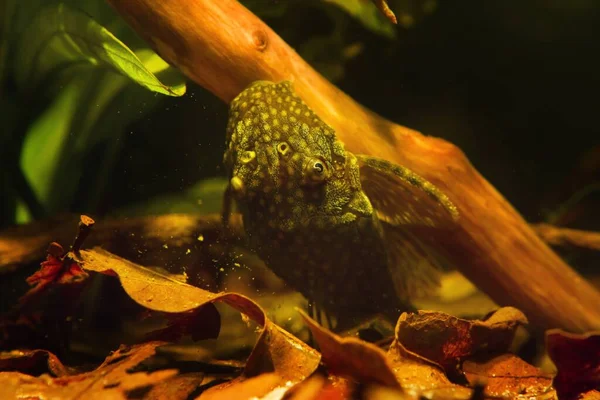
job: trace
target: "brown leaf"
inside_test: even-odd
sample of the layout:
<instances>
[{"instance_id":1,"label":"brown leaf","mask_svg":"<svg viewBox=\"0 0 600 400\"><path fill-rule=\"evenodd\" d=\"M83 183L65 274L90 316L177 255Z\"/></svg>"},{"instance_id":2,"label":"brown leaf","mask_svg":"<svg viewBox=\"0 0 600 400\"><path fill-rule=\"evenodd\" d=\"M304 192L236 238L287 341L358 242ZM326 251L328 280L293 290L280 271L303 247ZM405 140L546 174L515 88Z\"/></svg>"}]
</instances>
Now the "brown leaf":
<instances>
[{"instance_id":1,"label":"brown leaf","mask_svg":"<svg viewBox=\"0 0 600 400\"><path fill-rule=\"evenodd\" d=\"M37 375L43 372L48 372L57 377L65 376L69 374L68 370L54 354L45 350L15 350L13 351L0 353L0 371L11 371L26 372L33 375Z\"/></svg>"},{"instance_id":2,"label":"brown leaf","mask_svg":"<svg viewBox=\"0 0 600 400\"><path fill-rule=\"evenodd\" d=\"M124 289L131 298L139 304L150 310L174 313L179 313L189 311L207 303L214 301L218 298L219 294L209 292L186 284L168 277L148 268L138 265L99 248L91 250L82 250L80 254L82 266L85 270L111 274L111 272L117 275Z\"/></svg>"},{"instance_id":3,"label":"brown leaf","mask_svg":"<svg viewBox=\"0 0 600 400\"><path fill-rule=\"evenodd\" d=\"M322 361L326 366L331 374L349 377L361 383L375 383L391 387L400 388L399 384L395 377L385 352L375 345L352 337L342 338L320 326L304 312L298 310L309 327L314 339L318 345L322 355Z\"/></svg>"},{"instance_id":4,"label":"brown leaf","mask_svg":"<svg viewBox=\"0 0 600 400\"><path fill-rule=\"evenodd\" d=\"M326 380L321 374L316 374L294 388L289 400L340 400L353 399L357 397L354 392L357 386L356 382L350 380L339 376L329 375ZM393 389L395 393L402 393L399 388Z\"/></svg>"},{"instance_id":5,"label":"brown leaf","mask_svg":"<svg viewBox=\"0 0 600 400\"><path fill-rule=\"evenodd\" d=\"M356 385L347 379L336 376L330 376L325 384L312 400L343 400L355 398L352 395ZM309 400L306 398L302 399L296 399L299 400ZM395 389L399 392L399 387Z\"/></svg>"},{"instance_id":6,"label":"brown leaf","mask_svg":"<svg viewBox=\"0 0 600 400\"><path fill-rule=\"evenodd\" d=\"M527 320L523 313L513 307L506 307L498 310L484 321L477 320L473 321L462 319L443 313L431 311L419 311L415 313L405 313L400 316L396 328L396 340L402 343L403 347L410 351L420 355L442 366L447 372L454 371L459 360L473 355L483 351L487 353L504 353L511 346L517 326L526 324Z\"/></svg>"},{"instance_id":7,"label":"brown leaf","mask_svg":"<svg viewBox=\"0 0 600 400\"><path fill-rule=\"evenodd\" d=\"M552 377L544 373L539 369L529 364L512 354L505 354L491 359L485 362L465 361L462 366L462 369L466 378L471 385L485 384L484 395L496 398L515 398L521 396L526 398L547 399L556 399L556 393L552 387Z\"/></svg>"},{"instance_id":8,"label":"brown leaf","mask_svg":"<svg viewBox=\"0 0 600 400\"><path fill-rule=\"evenodd\" d=\"M600 400L600 392L597 390L591 390L589 391L584 393L579 396L579 399L582 400Z\"/></svg>"},{"instance_id":9,"label":"brown leaf","mask_svg":"<svg viewBox=\"0 0 600 400\"><path fill-rule=\"evenodd\" d=\"M364 400L395 400L410 399L414 399L414 396L409 396L397 390L392 388L376 385L372 385L365 388L364 395Z\"/></svg>"},{"instance_id":10,"label":"brown leaf","mask_svg":"<svg viewBox=\"0 0 600 400\"><path fill-rule=\"evenodd\" d=\"M299 384L292 390L288 400L311 400L316 398L322 390L326 384L326 379L322 375L317 373L312 376L303 382Z\"/></svg>"},{"instance_id":11,"label":"brown leaf","mask_svg":"<svg viewBox=\"0 0 600 400\"><path fill-rule=\"evenodd\" d=\"M182 374L163 380L152 387L149 392L144 395L144 400L171 400L188 399L193 393L203 382L204 374L197 372L188 373Z\"/></svg>"},{"instance_id":12,"label":"brown leaf","mask_svg":"<svg viewBox=\"0 0 600 400\"><path fill-rule=\"evenodd\" d=\"M405 349L398 340L394 340L388 351L388 357L393 367L393 371L398 381L404 390L409 393L418 395L425 398L463 399L467 399L471 398L471 390L467 388L457 385L449 381L442 368L438 365L420 356Z\"/></svg>"},{"instance_id":13,"label":"brown leaf","mask_svg":"<svg viewBox=\"0 0 600 400\"><path fill-rule=\"evenodd\" d=\"M553 329L546 332L546 345L548 353L557 368L557 374L554 380L554 385L561 398L576 398L580 394L600 386L600 333L576 334L568 333L558 329Z\"/></svg>"},{"instance_id":14,"label":"brown leaf","mask_svg":"<svg viewBox=\"0 0 600 400\"><path fill-rule=\"evenodd\" d=\"M254 377L236 379L211 388L202 393L197 399L206 400L250 399L267 397L271 393L279 393L283 394L291 385L287 386L281 376L275 373L265 373ZM279 398L282 396L276 397L272 398Z\"/></svg>"},{"instance_id":15,"label":"brown leaf","mask_svg":"<svg viewBox=\"0 0 600 400\"><path fill-rule=\"evenodd\" d=\"M206 339L213 339L218 337L220 329L220 315L213 303L207 303L199 308L179 314L166 314L169 323L167 327L152 332L146 335L146 340L152 340L175 341L184 336L191 335L192 340L196 341Z\"/></svg>"},{"instance_id":16,"label":"brown leaf","mask_svg":"<svg viewBox=\"0 0 600 400\"><path fill-rule=\"evenodd\" d=\"M150 342L129 348L123 347L107 357L105 361L95 370L91 372L74 375L52 378L46 375L35 377L17 372L0 372L0 398L6 399L21 398L58 398L62 399L77 398L110 400L115 399L126 399L129 393L151 387L161 381L177 375L177 370L164 370L151 373L140 372L128 373L128 371L154 354L156 348L165 342Z\"/></svg>"},{"instance_id":17,"label":"brown leaf","mask_svg":"<svg viewBox=\"0 0 600 400\"><path fill-rule=\"evenodd\" d=\"M291 382L290 386L303 380L313 372L319 364L320 354L267 319L263 310L251 299L235 293L212 293L170 278L99 249L94 249L89 251L82 250L80 255L82 267L87 270L103 273L111 272L117 275L124 289L131 298L142 306L152 310L171 313L188 313L217 301L226 303L239 311L263 327L261 334L247 362L242 377L234 382L243 382L249 377L257 376L266 372L274 372L279 380L271 389L279 387L284 383Z\"/></svg>"},{"instance_id":18,"label":"brown leaf","mask_svg":"<svg viewBox=\"0 0 600 400\"><path fill-rule=\"evenodd\" d=\"M378 385L394 389L411 395L424 396L428 398L469 399L471 395L471 390L452 383L446 377L442 368L427 360L403 348L401 343L395 340L387 354L377 346L352 337L342 338L321 327L313 320L301 311L304 319L308 325L322 353L322 359L329 373L353 379L361 383Z\"/></svg>"}]
</instances>

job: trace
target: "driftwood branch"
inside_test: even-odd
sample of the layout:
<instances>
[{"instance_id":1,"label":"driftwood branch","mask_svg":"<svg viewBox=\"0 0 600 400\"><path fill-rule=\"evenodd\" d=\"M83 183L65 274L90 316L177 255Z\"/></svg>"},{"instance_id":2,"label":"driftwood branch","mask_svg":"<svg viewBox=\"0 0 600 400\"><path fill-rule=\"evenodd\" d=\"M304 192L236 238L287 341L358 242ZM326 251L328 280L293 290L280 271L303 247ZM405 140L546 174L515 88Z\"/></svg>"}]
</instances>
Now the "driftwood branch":
<instances>
[{"instance_id":1,"label":"driftwood branch","mask_svg":"<svg viewBox=\"0 0 600 400\"><path fill-rule=\"evenodd\" d=\"M276 34L254 15L234 0L161 0L108 0L130 25L154 47L160 55L192 79L228 103L251 82L259 79L275 81L292 80L300 96L334 129L349 151L378 156L403 165L428 179L442 189L457 206L461 214L460 226L457 231L445 238L440 249L459 270L500 305L511 305L521 308L540 328L559 327L573 331L600 329L600 294L556 255L538 236L502 196L473 168L460 149L444 140L433 138L386 120L361 106L321 76Z\"/></svg>"},{"instance_id":2,"label":"driftwood branch","mask_svg":"<svg viewBox=\"0 0 600 400\"><path fill-rule=\"evenodd\" d=\"M557 227L549 224L536 224L531 226L540 237L547 243L553 246L570 247L592 250L596 251L600 251L600 232L592 232L581 230Z\"/></svg>"}]
</instances>

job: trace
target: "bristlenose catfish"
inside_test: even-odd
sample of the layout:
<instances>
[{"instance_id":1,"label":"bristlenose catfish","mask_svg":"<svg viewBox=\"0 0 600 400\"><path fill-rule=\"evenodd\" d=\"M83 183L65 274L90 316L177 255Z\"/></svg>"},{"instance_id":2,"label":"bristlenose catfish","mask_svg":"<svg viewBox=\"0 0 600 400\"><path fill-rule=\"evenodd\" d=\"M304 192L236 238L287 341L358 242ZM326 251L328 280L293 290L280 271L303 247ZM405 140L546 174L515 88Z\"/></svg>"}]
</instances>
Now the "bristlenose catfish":
<instances>
[{"instance_id":1,"label":"bristlenose catfish","mask_svg":"<svg viewBox=\"0 0 600 400\"><path fill-rule=\"evenodd\" d=\"M229 177L229 186L225 196L224 221L228 221L229 203L233 197L243 217L243 222L250 246L278 276L316 305L335 317L340 325L350 325L377 314L384 314L396 320L400 312L410 308L410 298L434 287L438 281L438 257L415 236L414 227L438 228L452 226L458 217L458 211L448 197L429 182L404 167L374 157L354 154L346 150L334 131L297 96L290 82L256 81L240 93L231 103L228 125L224 161Z\"/></svg>"}]
</instances>

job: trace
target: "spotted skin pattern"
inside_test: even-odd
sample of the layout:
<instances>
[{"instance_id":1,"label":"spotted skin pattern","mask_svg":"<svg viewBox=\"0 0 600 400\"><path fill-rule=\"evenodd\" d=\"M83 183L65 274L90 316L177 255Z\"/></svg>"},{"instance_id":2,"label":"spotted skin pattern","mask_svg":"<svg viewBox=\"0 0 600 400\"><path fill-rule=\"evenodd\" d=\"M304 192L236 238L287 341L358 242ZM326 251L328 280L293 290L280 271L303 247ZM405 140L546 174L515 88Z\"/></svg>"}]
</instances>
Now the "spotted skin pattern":
<instances>
[{"instance_id":1,"label":"spotted skin pattern","mask_svg":"<svg viewBox=\"0 0 600 400\"><path fill-rule=\"evenodd\" d=\"M277 275L305 296L341 321L351 324L369 316L381 313L397 317L399 311L406 309L405 295L399 292L390 275L390 256L386 246L382 224L368 197L362 189L359 158L345 150L332 128L322 121L294 92L290 82L273 83L265 81L256 81L231 102L224 161L230 180L229 191L243 216L244 227L251 247Z\"/></svg>"}]
</instances>

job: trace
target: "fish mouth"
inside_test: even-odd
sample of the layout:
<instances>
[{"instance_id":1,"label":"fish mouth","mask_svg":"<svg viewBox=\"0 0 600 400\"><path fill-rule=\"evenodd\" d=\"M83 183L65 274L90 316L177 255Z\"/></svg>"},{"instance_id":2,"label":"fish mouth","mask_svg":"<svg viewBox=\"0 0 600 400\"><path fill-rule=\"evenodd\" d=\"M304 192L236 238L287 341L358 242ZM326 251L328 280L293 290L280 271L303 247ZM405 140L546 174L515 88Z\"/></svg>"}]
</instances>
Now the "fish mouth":
<instances>
[{"instance_id":1,"label":"fish mouth","mask_svg":"<svg viewBox=\"0 0 600 400\"><path fill-rule=\"evenodd\" d=\"M238 196L242 196L244 195L246 191L246 187L242 179L238 176L234 176L230 179L229 186L234 195Z\"/></svg>"}]
</instances>

